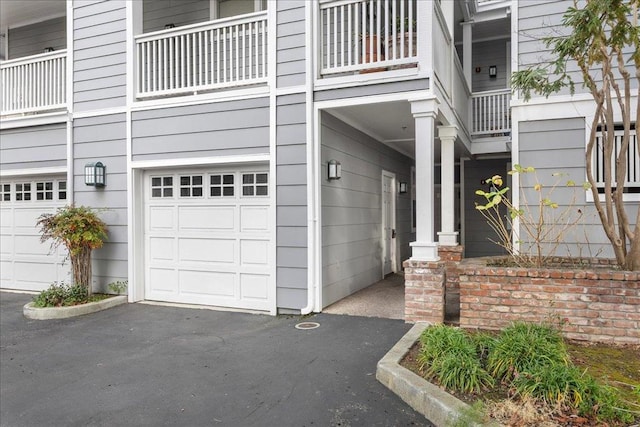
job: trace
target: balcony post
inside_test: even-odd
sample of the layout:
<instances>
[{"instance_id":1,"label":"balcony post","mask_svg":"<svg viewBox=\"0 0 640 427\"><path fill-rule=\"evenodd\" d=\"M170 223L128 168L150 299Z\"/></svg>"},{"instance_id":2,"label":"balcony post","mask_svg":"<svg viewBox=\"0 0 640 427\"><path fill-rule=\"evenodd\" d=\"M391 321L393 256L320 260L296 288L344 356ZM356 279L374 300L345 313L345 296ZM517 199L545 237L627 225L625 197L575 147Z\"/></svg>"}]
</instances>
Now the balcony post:
<instances>
[{"instance_id":1,"label":"balcony post","mask_svg":"<svg viewBox=\"0 0 640 427\"><path fill-rule=\"evenodd\" d=\"M472 84L472 53L473 49L472 36L472 30L474 23L473 21L462 22L463 36L463 66L464 76L470 91L473 91Z\"/></svg>"},{"instance_id":2,"label":"balcony post","mask_svg":"<svg viewBox=\"0 0 640 427\"><path fill-rule=\"evenodd\" d=\"M438 101L434 97L420 100L411 101L411 108L415 121L416 135L415 133L416 189L416 241L411 243L412 251L412 260L423 261L435 261L439 260L437 246L434 240L434 163L434 132Z\"/></svg>"},{"instance_id":3,"label":"balcony post","mask_svg":"<svg viewBox=\"0 0 640 427\"><path fill-rule=\"evenodd\" d=\"M454 151L455 141L457 137L457 126L439 126L438 131L441 147L441 231L437 232L440 246L458 246L458 232L454 231L455 213L455 155Z\"/></svg>"}]
</instances>

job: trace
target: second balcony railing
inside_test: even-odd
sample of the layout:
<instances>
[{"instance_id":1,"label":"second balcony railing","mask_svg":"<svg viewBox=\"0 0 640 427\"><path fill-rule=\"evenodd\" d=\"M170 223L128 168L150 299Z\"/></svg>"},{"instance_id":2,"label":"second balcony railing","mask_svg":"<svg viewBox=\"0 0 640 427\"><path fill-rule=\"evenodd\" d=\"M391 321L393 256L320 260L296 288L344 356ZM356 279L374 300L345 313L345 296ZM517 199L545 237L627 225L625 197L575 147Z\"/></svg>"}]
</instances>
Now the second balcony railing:
<instances>
[{"instance_id":1,"label":"second balcony railing","mask_svg":"<svg viewBox=\"0 0 640 427\"><path fill-rule=\"evenodd\" d=\"M267 15L265 11L244 15L239 18L224 19L136 36L137 54L137 98L191 94L221 88L262 83L267 81Z\"/></svg>"},{"instance_id":2,"label":"second balcony railing","mask_svg":"<svg viewBox=\"0 0 640 427\"><path fill-rule=\"evenodd\" d=\"M42 54L0 62L0 85L2 93L1 112L2 116L42 112L66 108L66 99L67 81L66 74L67 60L66 49L54 52Z\"/></svg>"},{"instance_id":3,"label":"second balcony railing","mask_svg":"<svg viewBox=\"0 0 640 427\"><path fill-rule=\"evenodd\" d=\"M417 23L416 0L320 0L320 18L321 38L320 42L321 60L321 74L325 75L354 72L371 72L397 68L413 67L417 62Z\"/></svg>"}]
</instances>

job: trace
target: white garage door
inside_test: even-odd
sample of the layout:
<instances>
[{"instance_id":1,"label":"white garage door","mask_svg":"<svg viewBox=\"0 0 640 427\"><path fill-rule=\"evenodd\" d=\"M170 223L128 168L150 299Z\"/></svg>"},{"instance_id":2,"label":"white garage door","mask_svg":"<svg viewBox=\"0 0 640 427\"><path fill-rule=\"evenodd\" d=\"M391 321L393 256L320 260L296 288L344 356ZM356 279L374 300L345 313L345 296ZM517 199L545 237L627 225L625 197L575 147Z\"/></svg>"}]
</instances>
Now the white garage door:
<instances>
[{"instance_id":1,"label":"white garage door","mask_svg":"<svg viewBox=\"0 0 640 427\"><path fill-rule=\"evenodd\" d=\"M151 172L145 173L145 299L172 302L210 305L259 310L270 310L276 297L272 284L270 246L273 234L270 228L270 202L268 173L263 170L237 170L214 170Z\"/></svg>"},{"instance_id":2,"label":"white garage door","mask_svg":"<svg viewBox=\"0 0 640 427\"><path fill-rule=\"evenodd\" d=\"M44 213L54 213L56 208L64 205L67 197L65 178L47 177L19 178L0 181L0 280L1 288L38 291L48 288L55 281L70 281L70 263L64 260L66 253L62 247L52 252L50 242L40 243L40 231L36 225L39 216Z\"/></svg>"}]
</instances>

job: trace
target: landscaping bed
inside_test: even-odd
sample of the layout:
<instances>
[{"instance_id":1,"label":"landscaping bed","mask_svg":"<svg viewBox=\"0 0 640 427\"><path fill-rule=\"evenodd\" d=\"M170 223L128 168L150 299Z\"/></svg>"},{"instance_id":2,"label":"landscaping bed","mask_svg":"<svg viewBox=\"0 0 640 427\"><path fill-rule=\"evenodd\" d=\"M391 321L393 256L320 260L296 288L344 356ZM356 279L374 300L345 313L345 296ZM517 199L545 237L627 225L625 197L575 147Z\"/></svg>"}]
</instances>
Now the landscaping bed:
<instances>
[{"instance_id":1,"label":"landscaping bed","mask_svg":"<svg viewBox=\"0 0 640 427\"><path fill-rule=\"evenodd\" d=\"M490 387L485 387L472 391L456 391L442 386L435 375L431 375L421 368L420 357L421 343L419 339L400 362L402 366L432 383L439 386L459 399L471 405L474 409L467 414L462 414L462 426L466 422L486 421L486 416L490 415L496 420L506 425L517 427L532 426L600 426L605 427L635 425L640 422L638 414L640 410L640 345L589 345L579 342L571 341L565 342L570 361L582 374L586 373L594 378L600 383L615 388L617 396L627 407L635 412L635 419L628 417L624 420L614 420L596 415L598 408L586 411L580 411L568 404L550 405L530 396L517 395L513 386L503 378ZM496 337L495 332L489 333Z\"/></svg>"}]
</instances>

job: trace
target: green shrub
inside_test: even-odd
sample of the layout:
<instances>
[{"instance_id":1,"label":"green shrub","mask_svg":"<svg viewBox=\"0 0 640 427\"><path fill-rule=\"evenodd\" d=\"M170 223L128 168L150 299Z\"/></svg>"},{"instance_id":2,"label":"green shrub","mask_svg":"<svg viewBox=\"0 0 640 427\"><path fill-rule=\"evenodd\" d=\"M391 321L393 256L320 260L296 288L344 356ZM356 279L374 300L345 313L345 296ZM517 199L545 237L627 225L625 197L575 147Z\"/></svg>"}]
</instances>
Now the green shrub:
<instances>
[{"instance_id":1,"label":"green shrub","mask_svg":"<svg viewBox=\"0 0 640 427\"><path fill-rule=\"evenodd\" d=\"M108 284L107 286L110 291L118 295L122 293L126 290L128 285L128 281L124 280L126 281L115 281Z\"/></svg>"},{"instance_id":2,"label":"green shrub","mask_svg":"<svg viewBox=\"0 0 640 427\"><path fill-rule=\"evenodd\" d=\"M88 302L88 298L87 287L80 285L69 285L62 282L59 285L56 281L47 289L40 292L33 300L35 307L54 307L74 305L80 304Z\"/></svg>"},{"instance_id":3,"label":"green shrub","mask_svg":"<svg viewBox=\"0 0 640 427\"><path fill-rule=\"evenodd\" d=\"M522 373L538 372L542 367L560 364L565 366L569 360L569 356L559 331L550 325L544 325L518 322L503 330L498 337L487 359L487 367L492 376L499 380L509 381Z\"/></svg>"},{"instance_id":4,"label":"green shrub","mask_svg":"<svg viewBox=\"0 0 640 427\"><path fill-rule=\"evenodd\" d=\"M70 205L58 209L55 214L42 214L38 219L37 224L40 228L42 243L51 239L52 249L62 245L67 249L71 265L74 284L85 286L89 295L91 294L92 278L91 251L102 247L107 236L107 226L99 217L97 212L87 207Z\"/></svg>"}]
</instances>

